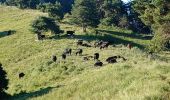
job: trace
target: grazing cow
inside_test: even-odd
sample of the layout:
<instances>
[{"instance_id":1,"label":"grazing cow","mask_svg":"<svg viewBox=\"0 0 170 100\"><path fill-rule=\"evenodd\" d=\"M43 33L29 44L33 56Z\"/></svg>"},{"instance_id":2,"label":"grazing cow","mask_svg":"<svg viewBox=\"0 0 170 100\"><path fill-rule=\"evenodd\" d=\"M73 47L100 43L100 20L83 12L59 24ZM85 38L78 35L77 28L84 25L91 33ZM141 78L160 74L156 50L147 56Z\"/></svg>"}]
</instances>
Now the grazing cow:
<instances>
[{"instance_id":1,"label":"grazing cow","mask_svg":"<svg viewBox=\"0 0 170 100\"><path fill-rule=\"evenodd\" d=\"M80 46L90 47L92 46L86 43L85 43Z\"/></svg>"},{"instance_id":2,"label":"grazing cow","mask_svg":"<svg viewBox=\"0 0 170 100\"><path fill-rule=\"evenodd\" d=\"M86 61L91 60L89 59L93 58L93 56L87 56L83 57L83 60Z\"/></svg>"},{"instance_id":3,"label":"grazing cow","mask_svg":"<svg viewBox=\"0 0 170 100\"><path fill-rule=\"evenodd\" d=\"M94 56L94 60L98 60L99 58L99 53L95 53Z\"/></svg>"},{"instance_id":4,"label":"grazing cow","mask_svg":"<svg viewBox=\"0 0 170 100\"><path fill-rule=\"evenodd\" d=\"M77 45L82 45L83 44L83 40L82 39L77 41Z\"/></svg>"},{"instance_id":5,"label":"grazing cow","mask_svg":"<svg viewBox=\"0 0 170 100\"><path fill-rule=\"evenodd\" d=\"M154 52L150 51L149 54L149 55L153 55Z\"/></svg>"},{"instance_id":6,"label":"grazing cow","mask_svg":"<svg viewBox=\"0 0 170 100\"><path fill-rule=\"evenodd\" d=\"M106 62L111 63L117 63L117 60L115 60L119 57L116 56L112 56L114 57L110 57L106 59Z\"/></svg>"},{"instance_id":7,"label":"grazing cow","mask_svg":"<svg viewBox=\"0 0 170 100\"><path fill-rule=\"evenodd\" d=\"M101 46L102 45L104 41L100 40L102 41L96 41L94 45L96 47L94 48Z\"/></svg>"},{"instance_id":8,"label":"grazing cow","mask_svg":"<svg viewBox=\"0 0 170 100\"><path fill-rule=\"evenodd\" d=\"M131 46L133 45L129 44L126 46L130 49L133 47Z\"/></svg>"},{"instance_id":9,"label":"grazing cow","mask_svg":"<svg viewBox=\"0 0 170 100\"><path fill-rule=\"evenodd\" d=\"M94 65L96 67L101 66L99 67L103 66L103 63L101 61L97 61Z\"/></svg>"},{"instance_id":10,"label":"grazing cow","mask_svg":"<svg viewBox=\"0 0 170 100\"><path fill-rule=\"evenodd\" d=\"M109 44L109 42L103 42L101 46L100 45L100 49L108 48Z\"/></svg>"},{"instance_id":11,"label":"grazing cow","mask_svg":"<svg viewBox=\"0 0 170 100\"><path fill-rule=\"evenodd\" d=\"M62 59L66 60L64 59L66 59L66 54L64 52L62 55Z\"/></svg>"},{"instance_id":12,"label":"grazing cow","mask_svg":"<svg viewBox=\"0 0 170 100\"><path fill-rule=\"evenodd\" d=\"M67 31L67 36L71 37L75 37L74 36L75 31Z\"/></svg>"},{"instance_id":13,"label":"grazing cow","mask_svg":"<svg viewBox=\"0 0 170 100\"><path fill-rule=\"evenodd\" d=\"M23 78L25 75L23 72L21 73L19 73L19 78Z\"/></svg>"},{"instance_id":14,"label":"grazing cow","mask_svg":"<svg viewBox=\"0 0 170 100\"><path fill-rule=\"evenodd\" d=\"M128 60L126 59L125 58L118 55L119 56L115 56L109 57L106 59L106 62L111 63L117 63L117 59L123 59L123 61L124 61Z\"/></svg>"},{"instance_id":15,"label":"grazing cow","mask_svg":"<svg viewBox=\"0 0 170 100\"><path fill-rule=\"evenodd\" d=\"M72 52L72 49L69 49L69 53L71 56Z\"/></svg>"},{"instance_id":16,"label":"grazing cow","mask_svg":"<svg viewBox=\"0 0 170 100\"><path fill-rule=\"evenodd\" d=\"M57 61L57 58L54 54L52 57L52 61L55 62Z\"/></svg>"},{"instance_id":17,"label":"grazing cow","mask_svg":"<svg viewBox=\"0 0 170 100\"><path fill-rule=\"evenodd\" d=\"M45 35L41 35L41 38L44 39L45 37Z\"/></svg>"},{"instance_id":18,"label":"grazing cow","mask_svg":"<svg viewBox=\"0 0 170 100\"><path fill-rule=\"evenodd\" d=\"M88 61L90 59L87 57L83 57L84 62L85 61Z\"/></svg>"},{"instance_id":19,"label":"grazing cow","mask_svg":"<svg viewBox=\"0 0 170 100\"><path fill-rule=\"evenodd\" d=\"M64 52L67 56L67 54L71 55L72 53L72 49L70 48L67 49L66 48Z\"/></svg>"},{"instance_id":20,"label":"grazing cow","mask_svg":"<svg viewBox=\"0 0 170 100\"><path fill-rule=\"evenodd\" d=\"M64 30L60 30L61 35L63 32L64 34Z\"/></svg>"},{"instance_id":21,"label":"grazing cow","mask_svg":"<svg viewBox=\"0 0 170 100\"><path fill-rule=\"evenodd\" d=\"M76 53L76 55L79 55L77 54L82 55L83 51L82 49L78 49Z\"/></svg>"}]
</instances>

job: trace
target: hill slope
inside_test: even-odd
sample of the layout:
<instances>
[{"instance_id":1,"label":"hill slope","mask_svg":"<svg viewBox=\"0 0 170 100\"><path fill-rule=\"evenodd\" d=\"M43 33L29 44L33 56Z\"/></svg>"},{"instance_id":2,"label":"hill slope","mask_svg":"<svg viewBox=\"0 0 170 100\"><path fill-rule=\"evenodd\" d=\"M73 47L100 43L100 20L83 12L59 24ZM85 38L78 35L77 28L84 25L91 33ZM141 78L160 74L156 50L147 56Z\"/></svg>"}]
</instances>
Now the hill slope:
<instances>
[{"instance_id":1,"label":"hill slope","mask_svg":"<svg viewBox=\"0 0 170 100\"><path fill-rule=\"evenodd\" d=\"M99 28L103 34L103 36L86 35L81 32L79 27L71 26L62 24L60 28L67 30L72 29L76 29L76 35L75 39L70 39L63 36L59 38L48 39L43 41L35 41L35 36L30 31L30 23L37 17L41 15L47 15L40 12L31 10L20 10L16 8L0 6L0 52L0 61L3 65L8 74L8 78L10 79L9 88L7 91L11 95L10 99L23 100L27 99L44 100L60 100L64 99L65 100L69 99L74 100L86 99L97 100L109 99L118 100L141 100L145 99L149 100L166 99L170 99L170 67L169 60L162 59L157 55L155 55L154 59L149 59L147 54L143 51L135 47L130 50L126 47L122 45L116 45L116 47L111 46L107 49L101 50L92 47L90 48L80 47L76 46L75 42L79 39L83 39L88 40L92 44L97 38L107 40L112 40L115 44L124 43L131 43L138 47L145 46L150 40L139 37L141 36L132 35L130 31L126 30L114 29L105 29ZM64 62L61 58L61 55L65 48L72 48L74 53L77 48L83 48L83 55L92 55L96 52L100 52L100 60L104 62L104 66L100 68L96 68L92 65L96 62L92 60L88 61L83 61L82 56L75 56L75 54L68 57ZM121 61L116 64L107 64L105 61L106 57L120 55L125 57L128 61ZM14 30L17 32L9 36L2 35L5 30ZM51 57L54 53L59 58L57 63L51 63ZM26 74L24 78L20 79L18 77L19 72L23 72Z\"/></svg>"}]
</instances>

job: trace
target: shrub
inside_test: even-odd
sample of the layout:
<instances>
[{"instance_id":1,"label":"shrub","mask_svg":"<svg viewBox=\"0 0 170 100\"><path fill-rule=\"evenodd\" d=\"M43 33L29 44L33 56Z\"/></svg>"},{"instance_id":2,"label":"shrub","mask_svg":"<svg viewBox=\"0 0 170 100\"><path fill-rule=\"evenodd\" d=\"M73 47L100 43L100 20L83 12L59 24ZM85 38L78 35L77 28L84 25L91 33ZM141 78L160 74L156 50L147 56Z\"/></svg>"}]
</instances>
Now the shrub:
<instances>
[{"instance_id":1,"label":"shrub","mask_svg":"<svg viewBox=\"0 0 170 100\"><path fill-rule=\"evenodd\" d=\"M159 52L159 51L167 49L167 47L166 49L168 42L169 44L170 36L170 26L169 28L170 24L170 23L166 23L164 24L157 29L154 37L152 40L149 48L151 52L152 51Z\"/></svg>"},{"instance_id":2,"label":"shrub","mask_svg":"<svg viewBox=\"0 0 170 100\"><path fill-rule=\"evenodd\" d=\"M54 19L42 16L38 18L39 19L34 20L31 26L32 26L32 30L33 32L39 34L37 33L41 33L45 32L50 31L55 34L57 34L61 33L61 31L59 25L58 26Z\"/></svg>"},{"instance_id":3,"label":"shrub","mask_svg":"<svg viewBox=\"0 0 170 100\"><path fill-rule=\"evenodd\" d=\"M1 99L5 97L6 95L5 90L8 89L8 80L6 74L8 74L4 71L6 70L3 70L2 65L0 62L0 97Z\"/></svg>"}]
</instances>

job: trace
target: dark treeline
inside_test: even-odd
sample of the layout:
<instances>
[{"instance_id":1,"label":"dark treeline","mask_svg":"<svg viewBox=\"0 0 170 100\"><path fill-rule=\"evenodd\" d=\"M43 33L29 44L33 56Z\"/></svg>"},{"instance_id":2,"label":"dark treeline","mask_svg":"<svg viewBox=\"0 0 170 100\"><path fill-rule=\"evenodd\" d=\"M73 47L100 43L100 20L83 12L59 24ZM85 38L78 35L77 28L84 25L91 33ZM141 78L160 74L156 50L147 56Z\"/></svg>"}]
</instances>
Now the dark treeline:
<instances>
[{"instance_id":1,"label":"dark treeline","mask_svg":"<svg viewBox=\"0 0 170 100\"><path fill-rule=\"evenodd\" d=\"M58 2L62 5L63 9L64 12L68 12L71 11L72 3L73 5L74 0L0 0L1 3L11 6L18 6L18 7L23 9L26 8L36 9L38 5L40 5L45 3L49 3L56 4L54 3Z\"/></svg>"}]
</instances>

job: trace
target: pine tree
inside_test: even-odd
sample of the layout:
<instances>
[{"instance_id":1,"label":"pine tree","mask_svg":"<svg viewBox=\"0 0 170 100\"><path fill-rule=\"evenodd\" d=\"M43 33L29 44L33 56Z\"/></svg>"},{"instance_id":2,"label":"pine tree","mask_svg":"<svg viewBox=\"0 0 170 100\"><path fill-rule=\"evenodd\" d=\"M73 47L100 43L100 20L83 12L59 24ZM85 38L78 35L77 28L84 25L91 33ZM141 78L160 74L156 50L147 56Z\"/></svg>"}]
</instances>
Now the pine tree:
<instances>
[{"instance_id":1,"label":"pine tree","mask_svg":"<svg viewBox=\"0 0 170 100\"><path fill-rule=\"evenodd\" d=\"M75 3L74 7L73 5L72 16L73 18L75 23L82 26L84 32L86 32L86 27L88 26L92 27L96 27L99 23L99 18L98 14L95 0L76 0Z\"/></svg>"},{"instance_id":2,"label":"pine tree","mask_svg":"<svg viewBox=\"0 0 170 100\"><path fill-rule=\"evenodd\" d=\"M46 7L46 10L50 17L51 17L57 20L61 20L62 19L64 15L61 4L58 2L55 3L57 4L53 4L49 3Z\"/></svg>"}]
</instances>

